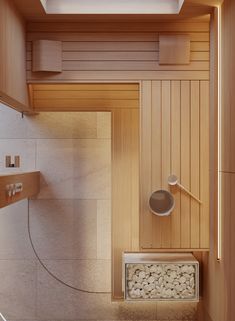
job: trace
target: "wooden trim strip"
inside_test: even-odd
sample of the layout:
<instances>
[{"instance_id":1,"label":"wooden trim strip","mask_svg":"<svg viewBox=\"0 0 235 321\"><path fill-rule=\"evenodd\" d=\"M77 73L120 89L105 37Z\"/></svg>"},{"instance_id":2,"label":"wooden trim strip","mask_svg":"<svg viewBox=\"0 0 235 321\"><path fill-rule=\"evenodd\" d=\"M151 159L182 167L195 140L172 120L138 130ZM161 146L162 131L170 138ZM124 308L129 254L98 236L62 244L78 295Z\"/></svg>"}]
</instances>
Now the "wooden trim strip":
<instances>
[{"instance_id":1,"label":"wooden trim strip","mask_svg":"<svg viewBox=\"0 0 235 321\"><path fill-rule=\"evenodd\" d=\"M104 52L95 51L81 52L67 51L62 53L62 60L65 61L155 61L153 62L159 61L159 52L148 51L142 52L133 52L129 51L115 52L108 51ZM210 55L209 51L192 51L190 54L190 61L210 61ZM27 50L27 61L32 61L32 52Z\"/></svg>"},{"instance_id":2,"label":"wooden trim strip","mask_svg":"<svg viewBox=\"0 0 235 321\"><path fill-rule=\"evenodd\" d=\"M125 41L129 42L138 41L158 41L159 34L157 33L116 33L90 33L85 32L81 33L73 32L74 33L62 32L58 33L54 32L27 32L27 41L39 40L45 38L49 40L70 41L110 41L114 42L115 41ZM190 41L209 41L209 32L200 32L194 31L196 32L186 32L190 37ZM175 31L172 31L168 34L175 33ZM181 32L177 32L184 34L185 31Z\"/></svg>"},{"instance_id":3,"label":"wooden trim strip","mask_svg":"<svg viewBox=\"0 0 235 321\"><path fill-rule=\"evenodd\" d=\"M88 32L107 32L107 28L111 32L124 32L127 30L130 32L166 32L174 30L176 32L191 32L195 31L200 32L209 32L209 22L169 22L164 22L156 23L150 22L138 23L140 22L122 23L116 22L102 23L96 22L92 23L84 22L79 23L43 22L29 22L27 25L27 31L30 32Z\"/></svg>"},{"instance_id":4,"label":"wooden trim strip","mask_svg":"<svg viewBox=\"0 0 235 321\"><path fill-rule=\"evenodd\" d=\"M208 61L196 62L192 62L187 65L160 65L157 61L153 62L145 61L88 61L62 61L62 72L67 71L75 72L76 71L136 71L187 71L196 71L200 70L205 71L209 71L210 66ZM27 61L27 69L28 71L32 70L31 62Z\"/></svg>"},{"instance_id":5,"label":"wooden trim strip","mask_svg":"<svg viewBox=\"0 0 235 321\"><path fill-rule=\"evenodd\" d=\"M101 71L97 72L89 71L65 71L59 74L43 73L32 73L31 71L27 71L27 75L28 83L37 82L44 83L55 82L60 82L64 83L69 82L88 81L86 80L95 81L103 80L106 81L112 81L123 80L127 81L152 80L209 80L209 71L200 71L195 71Z\"/></svg>"},{"instance_id":6,"label":"wooden trim strip","mask_svg":"<svg viewBox=\"0 0 235 321\"><path fill-rule=\"evenodd\" d=\"M110 41L102 42L76 41L72 42L70 41L68 42L62 42L62 51L65 52L77 51L80 52L90 52L95 51L102 52L111 51L109 52L135 51L139 51L143 52L148 51L159 52L159 41L148 42L144 41L140 42L136 42ZM191 42L190 48L191 52L200 51L209 51L209 42L202 42L199 41L195 42ZM32 51L32 43L27 41L26 46L26 51Z\"/></svg>"}]
</instances>

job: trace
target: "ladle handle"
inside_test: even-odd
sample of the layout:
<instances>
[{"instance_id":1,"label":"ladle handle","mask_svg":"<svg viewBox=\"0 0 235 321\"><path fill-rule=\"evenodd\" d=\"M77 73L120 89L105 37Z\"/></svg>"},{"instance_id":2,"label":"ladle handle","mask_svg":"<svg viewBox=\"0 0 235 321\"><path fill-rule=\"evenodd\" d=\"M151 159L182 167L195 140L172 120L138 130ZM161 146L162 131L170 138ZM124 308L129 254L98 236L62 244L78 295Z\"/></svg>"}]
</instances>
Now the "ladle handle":
<instances>
[{"instance_id":1,"label":"ladle handle","mask_svg":"<svg viewBox=\"0 0 235 321\"><path fill-rule=\"evenodd\" d=\"M193 198L201 204L202 204L202 201L199 199L194 195L187 189L182 185L179 183L176 184L180 187L180 188L186 192Z\"/></svg>"}]
</instances>

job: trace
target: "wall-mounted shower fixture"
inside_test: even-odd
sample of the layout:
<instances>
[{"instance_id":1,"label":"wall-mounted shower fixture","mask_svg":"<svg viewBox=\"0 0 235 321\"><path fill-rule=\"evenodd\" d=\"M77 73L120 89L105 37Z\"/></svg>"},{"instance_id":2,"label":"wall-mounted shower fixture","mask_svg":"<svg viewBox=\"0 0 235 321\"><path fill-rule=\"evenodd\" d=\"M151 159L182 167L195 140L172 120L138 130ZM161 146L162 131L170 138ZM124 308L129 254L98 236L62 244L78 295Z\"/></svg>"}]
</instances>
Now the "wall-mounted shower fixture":
<instances>
[{"instance_id":1,"label":"wall-mounted shower fixture","mask_svg":"<svg viewBox=\"0 0 235 321\"><path fill-rule=\"evenodd\" d=\"M8 168L19 168L20 166L20 156L18 155L14 156L14 162L12 161L12 157L9 155L8 154L5 158L5 166Z\"/></svg>"},{"instance_id":2,"label":"wall-mounted shower fixture","mask_svg":"<svg viewBox=\"0 0 235 321\"><path fill-rule=\"evenodd\" d=\"M23 183L19 182L21 183L9 184L7 184L6 187L6 192L9 198L10 197L11 197L18 193L22 192L23 190Z\"/></svg>"},{"instance_id":3,"label":"wall-mounted shower fixture","mask_svg":"<svg viewBox=\"0 0 235 321\"><path fill-rule=\"evenodd\" d=\"M198 202L201 204L202 204L201 200L199 199L187 189L182 185L178 182L178 177L175 175L170 175L168 178L168 184L172 186L177 186L187 193Z\"/></svg>"},{"instance_id":4,"label":"wall-mounted shower fixture","mask_svg":"<svg viewBox=\"0 0 235 321\"><path fill-rule=\"evenodd\" d=\"M34 171L32 172L10 173L6 173L0 174L0 208L2 208L9 205L19 201L25 199L36 196L40 190L40 171Z\"/></svg>"}]
</instances>

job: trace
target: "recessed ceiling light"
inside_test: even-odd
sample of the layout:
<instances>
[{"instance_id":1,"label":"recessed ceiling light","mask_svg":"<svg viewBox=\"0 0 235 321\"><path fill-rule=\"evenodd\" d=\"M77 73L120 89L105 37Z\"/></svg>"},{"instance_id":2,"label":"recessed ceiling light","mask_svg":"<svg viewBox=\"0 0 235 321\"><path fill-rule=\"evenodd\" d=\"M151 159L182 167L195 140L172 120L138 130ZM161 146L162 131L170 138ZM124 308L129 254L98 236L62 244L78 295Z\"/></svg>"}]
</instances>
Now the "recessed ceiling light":
<instances>
[{"instance_id":1,"label":"recessed ceiling light","mask_svg":"<svg viewBox=\"0 0 235 321\"><path fill-rule=\"evenodd\" d=\"M47 14L175 14L179 13L184 1L185 0L98 0L100 1L94 0L40 0Z\"/></svg>"}]
</instances>

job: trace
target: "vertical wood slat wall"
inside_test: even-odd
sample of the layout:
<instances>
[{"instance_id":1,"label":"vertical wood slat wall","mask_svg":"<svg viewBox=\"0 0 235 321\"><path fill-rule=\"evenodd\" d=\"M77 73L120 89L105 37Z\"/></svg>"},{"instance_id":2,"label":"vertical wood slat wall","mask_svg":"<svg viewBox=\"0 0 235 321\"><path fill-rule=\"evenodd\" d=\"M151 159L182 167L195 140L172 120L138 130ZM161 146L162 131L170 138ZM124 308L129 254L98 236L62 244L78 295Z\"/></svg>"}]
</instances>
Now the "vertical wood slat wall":
<instances>
[{"instance_id":1,"label":"vertical wood slat wall","mask_svg":"<svg viewBox=\"0 0 235 321\"><path fill-rule=\"evenodd\" d=\"M140 236L140 246L142 250L167 249L209 250L209 81L168 81L147 81L143 83L142 92L142 125L141 134L142 140L140 185L141 183ZM169 189L175 195L176 206L172 214L168 217L159 217L151 213L148 208L148 202L151 192L160 189L168 189L167 179L170 174L176 174L182 184L202 200L202 205L174 186Z\"/></svg>"}]
</instances>

